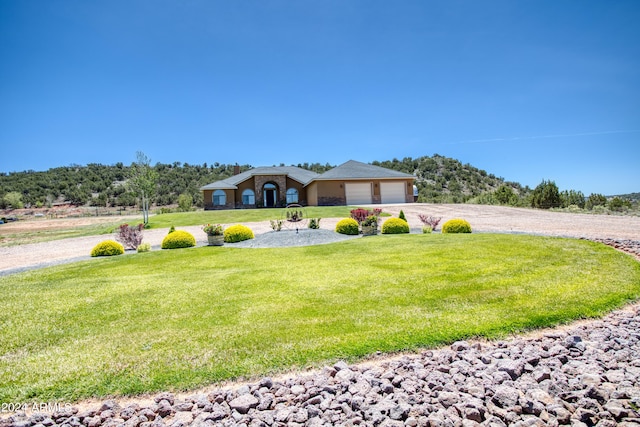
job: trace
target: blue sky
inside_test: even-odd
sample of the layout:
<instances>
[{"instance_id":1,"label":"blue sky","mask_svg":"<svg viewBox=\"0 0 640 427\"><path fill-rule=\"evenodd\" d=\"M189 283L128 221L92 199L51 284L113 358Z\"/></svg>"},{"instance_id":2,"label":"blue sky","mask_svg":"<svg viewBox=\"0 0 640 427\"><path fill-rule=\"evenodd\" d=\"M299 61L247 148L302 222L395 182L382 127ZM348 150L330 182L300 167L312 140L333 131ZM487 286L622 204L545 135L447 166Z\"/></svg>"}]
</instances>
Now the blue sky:
<instances>
[{"instance_id":1,"label":"blue sky","mask_svg":"<svg viewBox=\"0 0 640 427\"><path fill-rule=\"evenodd\" d=\"M544 0L439 1L311 0L270 1L60 0L0 0L0 172L40 170L73 164L131 162L141 150L155 163L240 163L254 166L311 162L339 164L350 159L366 162L438 154L453 158L533 188L544 179L554 180L560 188L607 195L640 192L640 1Z\"/></svg>"}]
</instances>

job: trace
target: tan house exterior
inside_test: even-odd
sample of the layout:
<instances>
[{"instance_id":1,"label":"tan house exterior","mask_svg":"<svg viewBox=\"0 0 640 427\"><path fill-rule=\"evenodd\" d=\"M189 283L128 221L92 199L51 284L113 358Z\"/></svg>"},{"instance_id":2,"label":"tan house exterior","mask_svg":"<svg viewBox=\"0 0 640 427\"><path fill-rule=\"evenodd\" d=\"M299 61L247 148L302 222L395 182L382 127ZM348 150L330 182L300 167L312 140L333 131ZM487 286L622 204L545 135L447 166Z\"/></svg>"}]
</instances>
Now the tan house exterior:
<instances>
[{"instance_id":1,"label":"tan house exterior","mask_svg":"<svg viewBox=\"0 0 640 427\"><path fill-rule=\"evenodd\" d=\"M388 203L409 203L414 201L413 192L414 176L400 172L351 160L324 173L320 174L292 166L286 167L258 167L231 177L202 187L206 209L223 209L269 207L283 207L290 204L298 204L308 206L358 205Z\"/></svg>"}]
</instances>

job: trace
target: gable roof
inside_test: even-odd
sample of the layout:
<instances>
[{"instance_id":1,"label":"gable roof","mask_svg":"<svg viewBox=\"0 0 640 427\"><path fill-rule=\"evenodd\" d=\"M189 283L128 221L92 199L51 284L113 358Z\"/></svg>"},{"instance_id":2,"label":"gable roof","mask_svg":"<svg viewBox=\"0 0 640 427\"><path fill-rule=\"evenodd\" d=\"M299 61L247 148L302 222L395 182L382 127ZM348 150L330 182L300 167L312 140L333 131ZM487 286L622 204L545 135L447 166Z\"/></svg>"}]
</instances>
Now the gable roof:
<instances>
[{"instance_id":1,"label":"gable roof","mask_svg":"<svg viewBox=\"0 0 640 427\"><path fill-rule=\"evenodd\" d=\"M293 166L281 166L279 167L257 167L225 179L201 187L200 190L233 189L238 189L237 185L246 180L254 176L265 175L285 175L292 179L293 179L304 185L305 185L320 175L314 172Z\"/></svg>"},{"instance_id":2,"label":"gable roof","mask_svg":"<svg viewBox=\"0 0 640 427\"><path fill-rule=\"evenodd\" d=\"M354 179L399 179L416 178L412 175L374 165L367 164L352 160L350 160L318 176L315 180L331 180Z\"/></svg>"}]
</instances>

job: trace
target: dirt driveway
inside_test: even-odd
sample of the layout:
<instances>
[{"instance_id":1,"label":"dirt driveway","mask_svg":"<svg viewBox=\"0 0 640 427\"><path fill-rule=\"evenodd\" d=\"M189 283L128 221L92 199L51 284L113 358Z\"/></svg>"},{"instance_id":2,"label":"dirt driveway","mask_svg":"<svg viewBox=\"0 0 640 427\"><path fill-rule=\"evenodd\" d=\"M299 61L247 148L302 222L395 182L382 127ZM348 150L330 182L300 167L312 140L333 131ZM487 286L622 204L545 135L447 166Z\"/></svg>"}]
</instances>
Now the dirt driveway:
<instances>
[{"instance_id":1,"label":"dirt driveway","mask_svg":"<svg viewBox=\"0 0 640 427\"><path fill-rule=\"evenodd\" d=\"M396 216L402 208L411 227L419 230L422 225L417 215L421 214L443 217L440 225L452 218L463 218L470 222L474 232L493 232L522 233L579 238L608 238L624 240L640 240L640 217L578 214L552 212L537 210L496 206L457 204L405 204L401 205L374 205ZM98 235L88 237L72 238L48 242L0 248L0 275L26 268L39 267L72 260L89 258L90 251L96 244L113 236ZM145 230L144 241L157 248L167 233L167 229ZM199 244L205 244L206 236L197 225L177 228L192 232ZM268 221L256 223L245 223L258 234L271 231ZM321 228L333 230L338 219L322 219Z\"/></svg>"}]
</instances>

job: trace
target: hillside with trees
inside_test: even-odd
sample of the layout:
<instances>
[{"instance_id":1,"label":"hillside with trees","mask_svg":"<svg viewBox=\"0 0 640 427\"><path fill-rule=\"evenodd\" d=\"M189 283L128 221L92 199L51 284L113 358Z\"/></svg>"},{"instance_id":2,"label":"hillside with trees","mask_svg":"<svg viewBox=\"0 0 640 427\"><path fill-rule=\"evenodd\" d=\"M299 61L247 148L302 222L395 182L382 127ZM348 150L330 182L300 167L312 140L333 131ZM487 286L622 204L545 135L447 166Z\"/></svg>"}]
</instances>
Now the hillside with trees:
<instances>
[{"instance_id":1,"label":"hillside with trees","mask_svg":"<svg viewBox=\"0 0 640 427\"><path fill-rule=\"evenodd\" d=\"M560 190L553 181L543 181L534 189L515 183L454 159L436 154L417 158L406 157L401 160L375 161L371 164L415 175L415 184L418 190L418 202L441 203L468 203L502 205L554 209L609 211L625 211L637 209L640 193L610 197L598 194L585 195L575 190ZM0 173L0 209L51 207L60 204L109 208L124 208L140 206L140 198L136 188L136 172L141 164L135 162L127 166L120 162L113 165L89 164L85 166L75 165L53 168L43 172L32 171ZM148 201L151 207L178 207L184 210L203 206L202 192L198 189L206 184L232 176L236 166L242 171L250 169L251 165L210 164L194 165L186 163L176 162L170 164L159 163L147 165L155 183ZM305 163L296 166L319 173L332 169L333 164Z\"/></svg>"}]
</instances>

